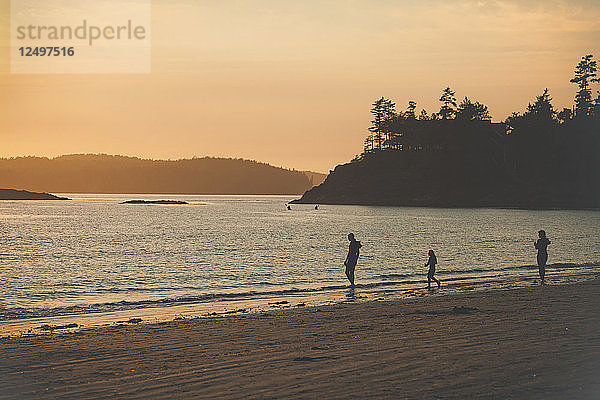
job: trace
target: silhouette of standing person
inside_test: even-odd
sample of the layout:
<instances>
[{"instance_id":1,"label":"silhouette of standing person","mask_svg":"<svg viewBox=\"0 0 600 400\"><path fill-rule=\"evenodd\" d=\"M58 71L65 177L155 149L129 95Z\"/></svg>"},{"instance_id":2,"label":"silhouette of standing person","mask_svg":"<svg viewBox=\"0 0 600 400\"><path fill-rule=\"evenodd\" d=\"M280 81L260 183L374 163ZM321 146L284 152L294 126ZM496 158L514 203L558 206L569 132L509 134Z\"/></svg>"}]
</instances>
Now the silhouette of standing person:
<instances>
[{"instance_id":1,"label":"silhouette of standing person","mask_svg":"<svg viewBox=\"0 0 600 400\"><path fill-rule=\"evenodd\" d=\"M429 268L427 276L428 282L428 289L432 288L431 287L431 282L432 280L436 282L439 288L441 285L440 281L438 280L434 277L435 271L435 267L437 263L437 259L433 250L430 249L428 252L429 258L426 264L425 263L425 267L429 266Z\"/></svg>"},{"instance_id":2,"label":"silhouette of standing person","mask_svg":"<svg viewBox=\"0 0 600 400\"><path fill-rule=\"evenodd\" d=\"M353 233L348 233L348 238L349 242L350 240L348 253L344 264L346 268L345 272L347 277L350 281L351 287L354 287L354 272L357 261L359 257L360 250L359 250L362 246L360 242L356 240Z\"/></svg>"},{"instance_id":3,"label":"silhouette of standing person","mask_svg":"<svg viewBox=\"0 0 600 400\"><path fill-rule=\"evenodd\" d=\"M548 258L547 247L551 242L547 239L546 234L547 233L543 230L538 231L539 239L533 243L537 251L537 261L539 269L539 273L542 286L545 281L545 271L546 263Z\"/></svg>"}]
</instances>

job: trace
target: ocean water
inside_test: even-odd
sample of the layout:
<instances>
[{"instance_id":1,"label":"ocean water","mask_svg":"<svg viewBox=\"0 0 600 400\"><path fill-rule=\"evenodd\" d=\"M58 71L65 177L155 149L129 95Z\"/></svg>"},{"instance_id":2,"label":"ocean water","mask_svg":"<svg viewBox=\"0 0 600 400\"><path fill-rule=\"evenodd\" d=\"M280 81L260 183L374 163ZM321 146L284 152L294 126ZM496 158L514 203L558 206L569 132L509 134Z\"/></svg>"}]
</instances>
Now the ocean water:
<instances>
[{"instance_id":1,"label":"ocean water","mask_svg":"<svg viewBox=\"0 0 600 400\"><path fill-rule=\"evenodd\" d=\"M73 201L0 201L0 321L188 304L217 302L230 299L283 298L300 294L345 291L347 286L343 263L348 247L347 234L353 231L363 246L356 270L358 290L423 287L428 248L434 249L438 257L437 275L445 286L450 283L536 279L534 243L539 229L545 229L552 243L549 247L549 278L583 272L595 274L600 263L600 212L567 210L451 209L350 206L328 206L293 205L289 212L284 204L296 196L67 195ZM186 200L190 205L126 205L119 202L137 198Z\"/></svg>"}]
</instances>

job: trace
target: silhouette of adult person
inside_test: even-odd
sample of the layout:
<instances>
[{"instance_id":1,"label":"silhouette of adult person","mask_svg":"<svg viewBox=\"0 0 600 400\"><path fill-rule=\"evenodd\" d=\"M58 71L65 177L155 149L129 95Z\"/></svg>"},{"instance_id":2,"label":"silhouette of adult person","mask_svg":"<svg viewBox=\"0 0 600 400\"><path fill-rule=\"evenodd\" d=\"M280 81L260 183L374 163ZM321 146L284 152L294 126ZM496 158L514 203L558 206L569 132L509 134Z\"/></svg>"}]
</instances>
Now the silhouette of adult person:
<instances>
[{"instance_id":1,"label":"silhouette of adult person","mask_svg":"<svg viewBox=\"0 0 600 400\"><path fill-rule=\"evenodd\" d=\"M359 257L360 250L359 250L362 246L360 242L356 240L353 233L348 233L349 246L348 253L344 264L346 268L345 273L350 282L352 288L354 286L354 272L357 261Z\"/></svg>"},{"instance_id":2,"label":"silhouette of adult person","mask_svg":"<svg viewBox=\"0 0 600 400\"><path fill-rule=\"evenodd\" d=\"M428 256L429 256L427 263L426 262L425 267L429 266L428 275L427 273L428 285L428 289L431 289L431 282L432 280L436 282L439 288L441 285L440 281L438 280L434 277L435 271L435 267L437 263L437 259L435 254L433 250L430 249L428 252Z\"/></svg>"},{"instance_id":3,"label":"silhouette of adult person","mask_svg":"<svg viewBox=\"0 0 600 400\"><path fill-rule=\"evenodd\" d=\"M533 243L537 251L537 261L539 269L539 273L542 286L545 282L545 271L546 263L548 258L547 247L551 242L547 239L545 230L540 230L538 233L539 239Z\"/></svg>"}]
</instances>

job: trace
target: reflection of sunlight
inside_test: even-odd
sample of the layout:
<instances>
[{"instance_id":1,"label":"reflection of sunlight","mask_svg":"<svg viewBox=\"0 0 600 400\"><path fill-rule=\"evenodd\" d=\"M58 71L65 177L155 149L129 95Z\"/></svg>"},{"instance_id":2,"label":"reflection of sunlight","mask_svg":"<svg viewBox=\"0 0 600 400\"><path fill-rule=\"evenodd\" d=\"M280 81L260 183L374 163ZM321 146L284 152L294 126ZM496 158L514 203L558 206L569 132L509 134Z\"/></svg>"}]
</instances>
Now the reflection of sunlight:
<instances>
[{"instance_id":1,"label":"reflection of sunlight","mask_svg":"<svg viewBox=\"0 0 600 400\"><path fill-rule=\"evenodd\" d=\"M340 302L352 303L375 298L402 298L428 295L424 253L430 244L439 243L439 266L436 276L443 282L441 291L434 290L430 295L508 287L526 287L536 284L533 247L529 241L531 221L544 226L552 235L552 266L548 268L550 283L585 278L597 273L598 263L583 264L600 259L597 243L597 212L580 211L581 221L573 219L573 213L566 211L473 210L384 208L326 206L332 213L319 213L319 219L298 219L295 214L280 210L287 196L205 196L181 195L176 198L201 202L210 201L214 207L131 207L120 205L120 201L140 195L66 195L78 202L40 203L3 203L0 212L5 246L0 254L0 296L5 304L23 306L21 310L3 310L11 315L59 316L67 313L83 315L90 310L112 312L129 308L143 318L157 311L171 315L173 306L194 309L201 314L230 300L234 309L255 307L260 303L289 302L280 306L306 305ZM349 287L342 265L347 249L346 232L360 226L358 238L365 244L357 268L357 289ZM466 231L438 229L440 223L435 221L415 224L410 215L438 213L442 218L459 214ZM506 240L501 253L488 250L484 241L515 237L522 240ZM483 212L486 217L483 232L471 229ZM566 253L577 262L571 265L558 264ZM585 232L588 239L583 241L571 232ZM340 220L342 214L352 215L352 221ZM145 198L159 198L165 195L144 195ZM265 217L264 210L271 210L272 218ZM384 224L392 216L395 224Z\"/></svg>"}]
</instances>

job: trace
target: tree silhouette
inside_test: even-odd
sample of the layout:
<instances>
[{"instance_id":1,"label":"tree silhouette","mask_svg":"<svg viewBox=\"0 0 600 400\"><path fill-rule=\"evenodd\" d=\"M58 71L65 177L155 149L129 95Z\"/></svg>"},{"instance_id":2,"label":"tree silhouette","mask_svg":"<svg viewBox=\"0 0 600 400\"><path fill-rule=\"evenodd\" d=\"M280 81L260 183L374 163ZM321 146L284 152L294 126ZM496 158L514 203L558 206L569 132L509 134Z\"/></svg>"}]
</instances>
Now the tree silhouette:
<instances>
[{"instance_id":1,"label":"tree silhouette","mask_svg":"<svg viewBox=\"0 0 600 400\"><path fill-rule=\"evenodd\" d=\"M364 152L365 154L370 153L374 151L374 139L372 134L371 134L366 137L364 144Z\"/></svg>"},{"instance_id":2,"label":"tree silhouette","mask_svg":"<svg viewBox=\"0 0 600 400\"><path fill-rule=\"evenodd\" d=\"M440 109L439 114L442 119L451 119L455 114L457 105L455 96L455 92L448 87L444 89L439 101L443 103Z\"/></svg>"},{"instance_id":3,"label":"tree silhouette","mask_svg":"<svg viewBox=\"0 0 600 400\"><path fill-rule=\"evenodd\" d=\"M575 68L575 77L569 81L578 85L579 89L576 94L575 98L576 110L576 116L583 117L589 116L592 109L592 92L590 87L590 83L600 81L596 78L597 62L593 60L593 55L589 54L582 57L582 58Z\"/></svg>"},{"instance_id":4,"label":"tree silhouette","mask_svg":"<svg viewBox=\"0 0 600 400\"><path fill-rule=\"evenodd\" d=\"M544 119L553 119L556 113L551 103L552 98L550 96L548 89L546 88L542 94L536 97L536 101L532 104L528 104L526 114L534 115Z\"/></svg>"},{"instance_id":5,"label":"tree silhouette","mask_svg":"<svg viewBox=\"0 0 600 400\"><path fill-rule=\"evenodd\" d=\"M507 138L512 169L522 182L529 182L533 185L548 180L549 168L559 165L561 158L561 147L567 146L567 142L561 140L560 126L547 88L542 93L538 95L533 103L529 103L524 114L514 113L505 121L510 128L510 134Z\"/></svg>"},{"instance_id":6,"label":"tree silhouette","mask_svg":"<svg viewBox=\"0 0 600 400\"><path fill-rule=\"evenodd\" d=\"M359 199L359 204L372 202L391 205L434 204L480 204L552 207L572 206L600 208L600 186L594 183L600 181L600 164L597 157L600 151L600 94L596 95L597 65L590 54L582 58L575 69L575 77L570 81L579 85L576 98L577 114L568 107L559 112L553 107L550 93L547 87L527 105L522 113L513 113L503 122L492 122L488 107L465 96L457 107L455 92L445 87L439 100L442 104L440 112L429 115L424 109L417 117L415 101L409 101L407 111L395 113L393 102L383 97L373 104L372 112L374 116L369 136L365 142L365 153L355 159L349 169L355 168L365 186L363 193L355 194L357 176L352 174L338 174L341 180L347 179L349 184L335 186L353 188L343 199ZM377 153L377 149L391 150Z\"/></svg>"},{"instance_id":7,"label":"tree silhouette","mask_svg":"<svg viewBox=\"0 0 600 400\"><path fill-rule=\"evenodd\" d=\"M418 119L423 121L431 119L428 114L426 110L424 109L422 109L420 114L418 118Z\"/></svg>"},{"instance_id":8,"label":"tree silhouette","mask_svg":"<svg viewBox=\"0 0 600 400\"><path fill-rule=\"evenodd\" d=\"M522 114L516 113L516 112L507 118L505 123L512 128L519 127L523 127L524 124L531 127L529 130L538 132L546 128L547 123L554 124L557 122L557 114L552 104L551 103L552 99L547 88L545 88L541 95L537 96L535 102L528 104L526 111ZM561 114L562 118L569 119L570 117L570 109L565 109Z\"/></svg>"},{"instance_id":9,"label":"tree silhouette","mask_svg":"<svg viewBox=\"0 0 600 400\"><path fill-rule=\"evenodd\" d=\"M563 110L557 113L557 118L563 123L572 119L572 110L569 108L564 108Z\"/></svg>"},{"instance_id":10,"label":"tree silhouette","mask_svg":"<svg viewBox=\"0 0 600 400\"><path fill-rule=\"evenodd\" d=\"M371 151L384 149L384 143L390 139L390 121L396 116L395 105L391 100L382 97L372 104L371 113L374 117L371 121L371 126L367 129L371 132L373 143L372 141Z\"/></svg>"},{"instance_id":11,"label":"tree silhouette","mask_svg":"<svg viewBox=\"0 0 600 400\"><path fill-rule=\"evenodd\" d=\"M415 112L417 105L417 103L416 102L411 100L412 101L409 101L407 109L405 113L406 118L411 119L415 119L416 117Z\"/></svg>"},{"instance_id":12,"label":"tree silhouette","mask_svg":"<svg viewBox=\"0 0 600 400\"><path fill-rule=\"evenodd\" d=\"M491 115L489 114L488 107L478 102L473 102L467 97L465 97L458 107L456 114L456 119L467 120L491 120Z\"/></svg>"}]
</instances>

